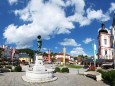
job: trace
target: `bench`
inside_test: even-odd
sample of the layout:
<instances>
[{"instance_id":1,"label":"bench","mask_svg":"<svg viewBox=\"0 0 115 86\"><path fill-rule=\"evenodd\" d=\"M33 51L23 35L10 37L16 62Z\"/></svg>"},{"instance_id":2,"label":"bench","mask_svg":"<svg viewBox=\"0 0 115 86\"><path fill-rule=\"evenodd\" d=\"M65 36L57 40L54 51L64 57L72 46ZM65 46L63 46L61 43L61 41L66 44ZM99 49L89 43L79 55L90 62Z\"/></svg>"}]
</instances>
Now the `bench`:
<instances>
[{"instance_id":1,"label":"bench","mask_svg":"<svg viewBox=\"0 0 115 86\"><path fill-rule=\"evenodd\" d=\"M89 72L84 72L84 75L92 78L96 79L96 81L98 81L102 80L101 73L94 71L87 71Z\"/></svg>"}]
</instances>

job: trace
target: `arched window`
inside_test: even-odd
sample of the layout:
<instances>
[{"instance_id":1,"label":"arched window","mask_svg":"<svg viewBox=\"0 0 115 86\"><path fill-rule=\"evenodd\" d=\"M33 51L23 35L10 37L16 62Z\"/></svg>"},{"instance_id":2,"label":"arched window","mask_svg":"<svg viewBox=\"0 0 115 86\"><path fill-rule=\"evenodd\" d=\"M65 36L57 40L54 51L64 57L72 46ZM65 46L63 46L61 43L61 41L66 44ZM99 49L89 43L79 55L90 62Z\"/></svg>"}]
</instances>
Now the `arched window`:
<instances>
[{"instance_id":1,"label":"arched window","mask_svg":"<svg viewBox=\"0 0 115 86\"><path fill-rule=\"evenodd\" d=\"M107 50L105 50L105 55L107 55Z\"/></svg>"},{"instance_id":2,"label":"arched window","mask_svg":"<svg viewBox=\"0 0 115 86\"><path fill-rule=\"evenodd\" d=\"M107 45L107 39L104 39L104 44Z\"/></svg>"}]
</instances>

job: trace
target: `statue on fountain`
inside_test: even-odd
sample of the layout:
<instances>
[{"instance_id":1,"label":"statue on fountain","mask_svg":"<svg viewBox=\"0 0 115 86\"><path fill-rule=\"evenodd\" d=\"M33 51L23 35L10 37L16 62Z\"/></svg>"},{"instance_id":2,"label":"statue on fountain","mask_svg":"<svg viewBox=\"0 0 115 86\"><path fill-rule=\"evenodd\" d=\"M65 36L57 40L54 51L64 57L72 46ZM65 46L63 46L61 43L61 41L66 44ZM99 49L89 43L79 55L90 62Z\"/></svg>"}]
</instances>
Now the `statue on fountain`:
<instances>
[{"instance_id":1,"label":"statue on fountain","mask_svg":"<svg viewBox=\"0 0 115 86\"><path fill-rule=\"evenodd\" d=\"M43 59L41 54L40 56L40 52L42 45L42 40L40 35L38 35L37 38L37 45L38 47L35 61L35 64L33 68L33 71L44 70L45 70L45 66L43 64Z\"/></svg>"},{"instance_id":2,"label":"statue on fountain","mask_svg":"<svg viewBox=\"0 0 115 86\"><path fill-rule=\"evenodd\" d=\"M37 53L35 57L36 57L35 61L35 65L33 66L33 70L26 70L26 75L21 77L24 79L22 80L29 82L38 82L36 83L40 82L39 83L43 82L47 82L56 80L58 78L56 77L55 77L53 73L54 69L48 68L45 67L43 63L43 59L41 54L40 56L40 52L42 44L41 36L39 35L37 38L37 40L38 44L37 42L38 48Z\"/></svg>"},{"instance_id":3,"label":"statue on fountain","mask_svg":"<svg viewBox=\"0 0 115 86\"><path fill-rule=\"evenodd\" d=\"M39 55L42 45L42 40L40 35L38 35L37 37L37 41L38 51L37 49Z\"/></svg>"}]
</instances>

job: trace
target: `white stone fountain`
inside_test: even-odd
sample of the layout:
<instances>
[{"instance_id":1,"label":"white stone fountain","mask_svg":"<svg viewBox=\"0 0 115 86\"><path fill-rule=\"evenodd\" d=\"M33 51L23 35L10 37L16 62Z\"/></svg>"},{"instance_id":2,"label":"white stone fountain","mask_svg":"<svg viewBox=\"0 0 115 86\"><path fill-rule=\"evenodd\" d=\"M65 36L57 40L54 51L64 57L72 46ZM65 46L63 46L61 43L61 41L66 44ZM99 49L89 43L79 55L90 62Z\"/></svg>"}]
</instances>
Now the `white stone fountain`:
<instances>
[{"instance_id":1,"label":"white stone fountain","mask_svg":"<svg viewBox=\"0 0 115 86\"><path fill-rule=\"evenodd\" d=\"M33 70L26 70L26 75L21 77L23 78L22 79L27 82L46 82L53 81L57 79L58 78L54 76L53 71L55 69L51 69L45 68L45 65L44 67L42 56L36 55L36 59L35 64L33 67Z\"/></svg>"}]
</instances>

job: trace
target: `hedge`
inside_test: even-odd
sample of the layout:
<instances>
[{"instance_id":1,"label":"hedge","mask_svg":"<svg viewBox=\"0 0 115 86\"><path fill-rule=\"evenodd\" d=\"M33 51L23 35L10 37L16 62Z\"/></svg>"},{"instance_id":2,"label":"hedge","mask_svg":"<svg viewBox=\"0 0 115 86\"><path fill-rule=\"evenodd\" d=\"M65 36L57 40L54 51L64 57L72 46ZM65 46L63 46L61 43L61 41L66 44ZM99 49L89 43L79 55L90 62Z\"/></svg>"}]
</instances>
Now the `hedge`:
<instances>
[{"instance_id":1,"label":"hedge","mask_svg":"<svg viewBox=\"0 0 115 86\"><path fill-rule=\"evenodd\" d=\"M15 72L21 72L22 71L22 67L20 66L16 66L14 69Z\"/></svg>"},{"instance_id":2,"label":"hedge","mask_svg":"<svg viewBox=\"0 0 115 86\"><path fill-rule=\"evenodd\" d=\"M110 86L115 86L115 70L108 71L108 72L100 70L96 70L102 74L102 77L105 83L110 84Z\"/></svg>"},{"instance_id":3,"label":"hedge","mask_svg":"<svg viewBox=\"0 0 115 86\"><path fill-rule=\"evenodd\" d=\"M58 67L56 67L54 71L54 73L59 72L60 72L60 68Z\"/></svg>"},{"instance_id":4,"label":"hedge","mask_svg":"<svg viewBox=\"0 0 115 86\"><path fill-rule=\"evenodd\" d=\"M65 67L61 69L61 72L63 73L67 72L65 73L69 73L69 69L66 67Z\"/></svg>"}]
</instances>

